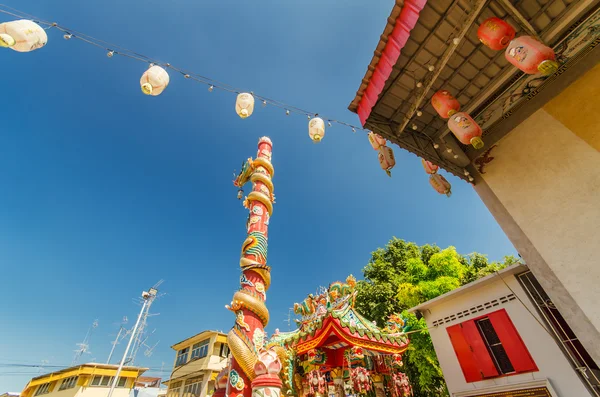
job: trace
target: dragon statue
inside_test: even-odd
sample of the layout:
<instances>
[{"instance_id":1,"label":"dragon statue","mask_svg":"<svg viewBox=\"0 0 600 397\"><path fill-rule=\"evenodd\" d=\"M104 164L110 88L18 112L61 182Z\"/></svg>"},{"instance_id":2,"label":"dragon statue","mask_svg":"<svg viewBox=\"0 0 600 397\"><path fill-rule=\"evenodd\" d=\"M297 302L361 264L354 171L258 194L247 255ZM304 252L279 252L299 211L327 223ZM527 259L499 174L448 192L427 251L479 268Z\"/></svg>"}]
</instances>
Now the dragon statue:
<instances>
[{"instance_id":1,"label":"dragon statue","mask_svg":"<svg viewBox=\"0 0 600 397\"><path fill-rule=\"evenodd\" d=\"M240 288L234 295L230 304L225 307L235 313L235 324L226 338L233 357L229 368L227 397L261 397L261 393L268 395L277 392L277 396L282 385L279 376L282 365L286 365L289 359L288 354L281 346L265 346L266 337L264 327L269 323L269 313L265 303L267 291L271 283L270 268L267 263L268 226L273 210L274 200L272 178L275 172L271 163L272 143L268 137L261 137L258 143L258 153L255 159L248 159L243 165L241 171L234 181L234 185L239 188L238 198L242 198L244 185L250 181L253 186L252 190L244 200L242 205L250 211L247 223L247 237L242 245L240 264L241 271Z\"/></svg>"}]
</instances>

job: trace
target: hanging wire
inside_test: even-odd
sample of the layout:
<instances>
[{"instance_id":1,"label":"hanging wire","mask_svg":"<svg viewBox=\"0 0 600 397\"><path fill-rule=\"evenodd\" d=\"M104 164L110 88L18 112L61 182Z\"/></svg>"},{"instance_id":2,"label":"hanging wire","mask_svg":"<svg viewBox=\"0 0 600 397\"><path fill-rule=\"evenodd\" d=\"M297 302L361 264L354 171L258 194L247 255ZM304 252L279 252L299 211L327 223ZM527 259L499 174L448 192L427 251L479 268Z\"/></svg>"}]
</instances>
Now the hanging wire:
<instances>
[{"instance_id":1,"label":"hanging wire","mask_svg":"<svg viewBox=\"0 0 600 397\"><path fill-rule=\"evenodd\" d=\"M209 91L215 88L228 92L238 94L245 91L214 79L200 74L188 71L170 64L155 59L113 43L108 42L75 30L70 29L55 22L50 22L39 18L35 16L0 3L0 13L24 19L30 19L41 25L46 25L45 31L54 28L64 33L70 39L77 39L85 43L107 51L110 57L117 56L121 56L145 63L157 65L170 69L180 74L186 78L200 83L209 86ZM272 98L253 93L253 97L264 103L284 110L287 116L291 112L307 116L308 118L315 117L318 113L309 111ZM357 130L371 132L368 129L342 121L330 118L326 118L328 122L351 128L353 132Z\"/></svg>"}]
</instances>

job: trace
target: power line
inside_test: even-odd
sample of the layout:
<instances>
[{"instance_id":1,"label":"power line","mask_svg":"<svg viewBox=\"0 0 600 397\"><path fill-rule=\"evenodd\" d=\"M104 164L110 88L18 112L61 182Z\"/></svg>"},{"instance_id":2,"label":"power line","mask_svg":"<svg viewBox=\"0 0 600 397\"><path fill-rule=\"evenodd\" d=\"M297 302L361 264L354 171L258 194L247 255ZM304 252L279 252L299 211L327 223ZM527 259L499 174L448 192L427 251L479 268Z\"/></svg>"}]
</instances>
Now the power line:
<instances>
[{"instance_id":1,"label":"power line","mask_svg":"<svg viewBox=\"0 0 600 397\"><path fill-rule=\"evenodd\" d=\"M85 43L107 51L107 56L112 57L116 55L126 57L138 61L153 65L157 65L174 71L185 77L183 78L194 80L209 87L209 92L215 88L232 93L239 94L245 91L238 88L203 75L189 71L155 59L113 43L108 42L66 27L54 22L50 22L6 5L0 4L5 9L0 9L0 13L13 16L19 18L30 19L39 24L48 26L44 29L48 30L53 28L65 33L63 37L68 40L71 39L77 39ZM309 118L318 116L318 112L311 112L306 110L269 97L263 96L251 91L252 96L262 102L263 107L268 104L275 107L285 110L286 115L293 113L305 115ZM346 127L351 128L354 133L358 130L369 132L371 130L342 121L327 117L319 116L325 120L328 125L337 124Z\"/></svg>"}]
</instances>

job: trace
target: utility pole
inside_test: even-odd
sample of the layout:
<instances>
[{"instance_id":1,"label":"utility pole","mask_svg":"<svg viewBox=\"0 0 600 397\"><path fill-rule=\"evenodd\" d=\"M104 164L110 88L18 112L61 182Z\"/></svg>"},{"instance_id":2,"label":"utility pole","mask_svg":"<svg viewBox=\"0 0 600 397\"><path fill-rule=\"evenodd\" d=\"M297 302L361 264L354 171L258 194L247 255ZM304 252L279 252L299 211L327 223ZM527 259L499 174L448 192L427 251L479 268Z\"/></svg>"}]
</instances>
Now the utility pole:
<instances>
[{"instance_id":1,"label":"utility pole","mask_svg":"<svg viewBox=\"0 0 600 397\"><path fill-rule=\"evenodd\" d=\"M116 373L112 383L107 397L111 397L118 382L118 379L123 367L129 351L133 342L137 335L137 331L141 321L145 313L146 307L152 303L157 294L157 289L153 287L146 291L142 292L143 304L136 322L132 330L130 338Z\"/></svg>"}]
</instances>

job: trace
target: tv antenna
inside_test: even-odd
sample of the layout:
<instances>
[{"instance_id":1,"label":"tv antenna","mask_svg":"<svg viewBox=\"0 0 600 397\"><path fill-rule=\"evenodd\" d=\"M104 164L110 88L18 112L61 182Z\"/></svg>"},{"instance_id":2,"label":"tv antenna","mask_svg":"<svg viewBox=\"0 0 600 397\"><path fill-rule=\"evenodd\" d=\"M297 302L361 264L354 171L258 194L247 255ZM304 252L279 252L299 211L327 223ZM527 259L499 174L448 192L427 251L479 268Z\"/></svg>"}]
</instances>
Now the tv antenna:
<instances>
[{"instance_id":1,"label":"tv antenna","mask_svg":"<svg viewBox=\"0 0 600 397\"><path fill-rule=\"evenodd\" d=\"M126 347L118 368L113 380L107 397L111 397L117 384L119 376L126 361L131 365L133 364L139 346L145 342L144 330L147 324L147 319L149 315L149 310L153 302L158 296L158 288L165 280L161 280L147 291L143 291L141 295L141 300L142 306L134 327L128 333L130 336L129 341ZM130 349L132 353L128 356Z\"/></svg>"},{"instance_id":2,"label":"tv antenna","mask_svg":"<svg viewBox=\"0 0 600 397\"><path fill-rule=\"evenodd\" d=\"M127 330L124 326L126 325L128 321L128 317L124 316L120 324L120 327L114 342L112 342L112 347L109 355L107 360L107 364L110 364L111 359L117 344L120 342L120 338L122 340L126 335L123 335L123 338L121 338L121 334L125 331L127 335Z\"/></svg>"},{"instance_id":3,"label":"tv antenna","mask_svg":"<svg viewBox=\"0 0 600 397\"><path fill-rule=\"evenodd\" d=\"M72 366L78 364L79 360L83 354L91 354L90 349L89 351L90 339L93 332L98 326L98 320L96 319L88 330L85 337L83 342L76 344L79 348L75 351L75 355L72 362Z\"/></svg>"}]
</instances>

